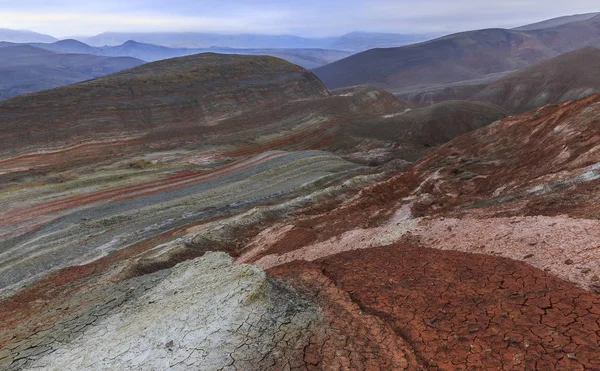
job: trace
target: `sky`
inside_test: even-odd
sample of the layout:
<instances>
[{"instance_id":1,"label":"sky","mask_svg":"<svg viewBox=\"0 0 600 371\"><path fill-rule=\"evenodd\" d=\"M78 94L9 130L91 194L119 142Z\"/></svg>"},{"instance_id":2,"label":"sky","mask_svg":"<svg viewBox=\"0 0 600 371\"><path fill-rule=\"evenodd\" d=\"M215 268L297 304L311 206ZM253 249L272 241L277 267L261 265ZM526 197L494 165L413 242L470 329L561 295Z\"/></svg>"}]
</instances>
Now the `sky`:
<instances>
[{"instance_id":1,"label":"sky","mask_svg":"<svg viewBox=\"0 0 600 371\"><path fill-rule=\"evenodd\" d=\"M354 31L405 33L433 33L438 34L493 27L513 27L563 15L600 11L599 0L361 0L140 0L0 0L0 28L25 29L52 35L56 37L87 36L109 31L122 32L168 32L189 31L227 33L291 34L309 37L335 36Z\"/></svg>"}]
</instances>

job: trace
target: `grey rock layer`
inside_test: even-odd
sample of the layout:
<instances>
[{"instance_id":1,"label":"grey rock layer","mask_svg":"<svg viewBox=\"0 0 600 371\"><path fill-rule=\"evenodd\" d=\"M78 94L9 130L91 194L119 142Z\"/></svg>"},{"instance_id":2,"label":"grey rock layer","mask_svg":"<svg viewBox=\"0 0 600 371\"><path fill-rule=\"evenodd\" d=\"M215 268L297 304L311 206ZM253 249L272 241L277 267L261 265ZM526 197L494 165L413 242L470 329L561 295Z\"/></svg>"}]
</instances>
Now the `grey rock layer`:
<instances>
[{"instance_id":1,"label":"grey rock layer","mask_svg":"<svg viewBox=\"0 0 600 371\"><path fill-rule=\"evenodd\" d=\"M82 337L73 342L47 344L54 350L25 368L40 370L104 370L127 369L145 370L168 369L180 370L189 369L213 370L232 369L265 369L278 363L282 368L291 364L279 364L297 359L306 343L312 326L320 321L320 313L316 307L298 296L290 289L267 278L263 270L247 265L233 265L232 259L224 253L209 253L200 258L182 263L171 269L168 277L140 297L125 304L112 314L87 326Z\"/></svg>"}]
</instances>

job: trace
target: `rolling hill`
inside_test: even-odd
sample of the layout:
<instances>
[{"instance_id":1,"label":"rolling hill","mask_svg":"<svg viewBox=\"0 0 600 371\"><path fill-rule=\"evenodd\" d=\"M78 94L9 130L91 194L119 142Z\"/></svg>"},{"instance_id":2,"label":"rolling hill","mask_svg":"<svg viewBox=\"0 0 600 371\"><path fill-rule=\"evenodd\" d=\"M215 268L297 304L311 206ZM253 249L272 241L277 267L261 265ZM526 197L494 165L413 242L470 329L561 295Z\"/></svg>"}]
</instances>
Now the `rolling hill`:
<instances>
[{"instance_id":1,"label":"rolling hill","mask_svg":"<svg viewBox=\"0 0 600 371\"><path fill-rule=\"evenodd\" d=\"M375 49L356 54L328 65L314 69L314 73L330 88L334 88L362 84L370 84L389 89L406 88L419 85L434 85L481 78L491 74L520 69L567 52L600 43L600 15L590 19L532 31L520 31L501 29L490 29L458 33L426 42L397 48Z\"/></svg>"},{"instance_id":2,"label":"rolling hill","mask_svg":"<svg viewBox=\"0 0 600 371\"><path fill-rule=\"evenodd\" d=\"M581 14L565 16L550 19L514 28L512 30L523 31L539 30L542 29L549 28L569 23L583 21L588 20L597 16L600 15L600 13L584 13L586 14Z\"/></svg>"},{"instance_id":3,"label":"rolling hill","mask_svg":"<svg viewBox=\"0 0 600 371\"><path fill-rule=\"evenodd\" d=\"M515 72L497 74L486 79L472 80L430 87L423 90L417 87L412 91L395 90L398 96L420 106L425 106L453 99L490 102L502 107L512 114L525 112L530 109L548 104L578 99L594 93L600 90L600 75L597 67L600 63L600 49L593 47L589 47L566 53Z\"/></svg>"},{"instance_id":4,"label":"rolling hill","mask_svg":"<svg viewBox=\"0 0 600 371\"><path fill-rule=\"evenodd\" d=\"M479 92L468 98L471 100L491 102L504 108L513 113L521 113L547 104L567 101L576 100L600 91L600 49L595 47L588 47L561 55L551 59L510 74L488 85Z\"/></svg>"},{"instance_id":5,"label":"rolling hill","mask_svg":"<svg viewBox=\"0 0 600 371\"><path fill-rule=\"evenodd\" d=\"M325 149L345 154L362 142L368 149L388 147L396 142L414 160L414 150L422 151L425 144L434 145L441 143L413 143L409 134L404 133L408 123L397 116L412 106L377 87L360 87L334 92L328 91L319 79L307 70L278 58L259 56L225 55L206 53L150 63L96 79L31 95L9 99L0 104L2 131L0 138L5 159L3 167L43 167L58 161L62 163L95 161L115 155L132 156L148 150L167 150L183 147L208 149L222 157L247 155L274 149ZM356 136L349 128L374 125L384 117L387 126L403 134L388 138L373 138L366 129ZM485 124L478 116L467 116L466 121L456 125L445 139ZM42 148L57 155L39 158L28 156ZM430 113L423 109L409 114L413 119ZM497 114L492 114L486 124L498 119ZM448 127L457 124L450 120L446 120ZM483 106L467 105L467 110L476 108ZM451 115L451 109L438 114ZM465 108L453 105L458 112Z\"/></svg>"}]
</instances>

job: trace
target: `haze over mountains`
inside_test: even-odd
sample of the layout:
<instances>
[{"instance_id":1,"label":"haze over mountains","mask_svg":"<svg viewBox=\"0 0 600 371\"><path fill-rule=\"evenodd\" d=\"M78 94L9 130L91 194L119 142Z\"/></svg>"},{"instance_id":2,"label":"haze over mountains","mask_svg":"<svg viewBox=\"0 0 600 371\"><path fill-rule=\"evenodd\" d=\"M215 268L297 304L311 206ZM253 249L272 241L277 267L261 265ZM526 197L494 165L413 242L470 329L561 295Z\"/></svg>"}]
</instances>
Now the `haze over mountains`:
<instances>
[{"instance_id":1,"label":"haze over mountains","mask_svg":"<svg viewBox=\"0 0 600 371\"><path fill-rule=\"evenodd\" d=\"M194 369L205 370L519 370L600 370L600 44L600 15L584 14L553 19L513 29L486 29L460 33L405 46L401 35L353 33L337 39L185 33L137 34L164 42L227 42L244 46L177 47L126 39L127 34L102 34L98 40L117 40L115 46L91 45L72 39L50 42L0 43L0 88L16 96L0 101L0 370ZM516 3L501 2L499 8L518 9ZM452 10L470 2L452 3Z\"/></svg>"},{"instance_id":2,"label":"haze over mountains","mask_svg":"<svg viewBox=\"0 0 600 371\"><path fill-rule=\"evenodd\" d=\"M130 41L174 48L200 49L217 48L244 49L325 49L352 52L361 51L377 47L388 47L405 45L430 39L437 34L398 34L386 33L354 32L335 37L319 38L309 38L290 35L230 34L232 35L189 32L183 33L128 33L108 32L94 36L70 38L96 47L117 46ZM51 36L28 31L21 31L5 29L0 29L0 41L19 43L51 43L59 40Z\"/></svg>"},{"instance_id":3,"label":"haze over mountains","mask_svg":"<svg viewBox=\"0 0 600 371\"><path fill-rule=\"evenodd\" d=\"M49 50L59 53L72 53L89 54L103 56L127 56L137 58L149 62L165 59L208 52L215 52L226 54L267 55L279 57L306 68L313 68L327 64L350 55L352 53L337 50L315 49L298 49L284 48L278 49L274 48L268 49L248 49L220 48L214 47L202 49L182 48L175 48L143 43L131 40L127 41L121 45L114 46L94 47L73 39L68 39L50 43L32 43L28 44L42 49Z\"/></svg>"},{"instance_id":4,"label":"haze over mountains","mask_svg":"<svg viewBox=\"0 0 600 371\"><path fill-rule=\"evenodd\" d=\"M47 89L83 81L142 64L143 61L129 57L103 57L85 54L59 54L27 45L10 45L2 44L0 48L0 100L21 94Z\"/></svg>"},{"instance_id":5,"label":"haze over mountains","mask_svg":"<svg viewBox=\"0 0 600 371\"><path fill-rule=\"evenodd\" d=\"M308 38L289 35L265 35L247 34L227 35L200 33L121 33L110 32L90 37L78 38L79 40L94 46L113 46L122 44L130 40L134 40L139 42L177 48L208 48L259 49L326 49L357 52L377 47L387 47L405 45L429 39L434 35L428 34L394 34L359 32L349 33L338 37L316 38Z\"/></svg>"},{"instance_id":6,"label":"haze over mountains","mask_svg":"<svg viewBox=\"0 0 600 371\"><path fill-rule=\"evenodd\" d=\"M12 42L19 43L25 43L36 42L49 43L58 41L57 39L51 36L25 30L15 30L3 28L0 28L0 41Z\"/></svg>"},{"instance_id":7,"label":"haze over mountains","mask_svg":"<svg viewBox=\"0 0 600 371\"><path fill-rule=\"evenodd\" d=\"M356 32L333 38L312 39L293 36L248 35L226 35L195 33L108 33L86 39L95 44L117 44L112 46L94 46L72 39L49 42L53 38L33 33L22 32L6 33L7 40L42 40L45 42L28 42L27 45L61 54L85 54L108 57L132 57L146 62L206 52L215 52L229 54L268 55L281 58L312 70L331 88L367 83L389 89L403 97L408 97L419 104L426 100L430 103L451 99L465 99L474 95L480 87L500 77L502 73L520 68L555 56L563 52L596 44L600 19L596 13L582 15L563 17L517 28L527 31L493 29L467 32L448 36L422 43L397 48L393 47L423 40L427 35L408 35ZM38 82L29 82L31 77L16 82L14 75L5 79L1 99L23 93L31 92L92 78L130 66L126 64L121 65L115 60L113 69L98 68L95 73L67 72L54 68L39 70L40 78ZM457 83L459 87L451 87L442 93L443 85ZM13 61L18 57L17 49L6 49L4 55L14 50ZM194 45L203 47L170 47L174 45ZM22 69L29 69L30 63L24 60ZM351 56L352 52L373 49ZM30 76L30 72L18 71L25 76ZM18 69L13 62L11 72ZM438 95L436 99L431 98L432 94ZM3 41L2 46L11 45ZM430 98L422 98L423 93ZM150 41L154 44L139 41Z\"/></svg>"},{"instance_id":8,"label":"haze over mountains","mask_svg":"<svg viewBox=\"0 0 600 371\"><path fill-rule=\"evenodd\" d=\"M41 49L36 53L39 59L40 68L32 75L31 59L23 55L23 61L19 62L20 48L12 48L3 50L3 56L12 60L11 64L4 63L5 69L0 74L2 81L0 99L68 84L100 76L136 65L116 59L112 61L113 68L103 68L100 63L108 63L109 59L89 58L89 71L76 70L68 63L84 57L67 56L61 57L62 65L56 65L57 56L42 52L46 50L59 54L83 54L107 57L129 57L147 62L208 52L217 52L225 54L268 55L278 57L309 69L322 66L351 55L353 50L362 50L375 46L403 45L412 42L421 40L426 36L364 33L352 33L338 38L320 39L308 39L292 36L236 35L218 35L193 33L177 34L105 34L89 40L105 46L95 47L73 39L60 40L33 33L7 30L0 34L0 47L25 45ZM111 46L106 45L125 38L122 44ZM196 47L170 47L165 45L196 45ZM138 40L150 40L158 45L140 42ZM325 49L321 47L327 47L336 49Z\"/></svg>"}]
</instances>

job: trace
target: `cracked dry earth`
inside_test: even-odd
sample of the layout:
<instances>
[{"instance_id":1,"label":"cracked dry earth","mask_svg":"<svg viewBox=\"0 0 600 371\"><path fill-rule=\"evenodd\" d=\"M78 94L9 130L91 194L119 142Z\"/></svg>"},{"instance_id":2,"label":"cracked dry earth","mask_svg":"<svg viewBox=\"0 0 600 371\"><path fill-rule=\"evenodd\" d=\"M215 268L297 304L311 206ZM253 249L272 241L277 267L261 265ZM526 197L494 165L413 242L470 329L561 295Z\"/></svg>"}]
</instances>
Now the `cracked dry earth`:
<instances>
[{"instance_id":1,"label":"cracked dry earth","mask_svg":"<svg viewBox=\"0 0 600 371\"><path fill-rule=\"evenodd\" d=\"M600 304L598 296L535 269L525 264L504 258L455 252L445 252L404 244L395 244L382 247L346 252L312 262L294 262L270 270L274 276L296 280L310 287L315 280L326 279L348 294L364 314L383 319L396 337L404 339L414 353L418 367L437 370L512 369L539 370L560 369L564 370L595 369L600 365L600 351L598 353Z\"/></svg>"},{"instance_id":2,"label":"cracked dry earth","mask_svg":"<svg viewBox=\"0 0 600 371\"><path fill-rule=\"evenodd\" d=\"M88 326L76 342L55 345L53 352L41 358L26 368L56 370L106 369L166 369L183 370L193 366L197 369L215 369L283 368L300 355L314 323L318 322L320 314L313 304L297 296L293 291L267 278L264 272L254 267L245 265L232 266L232 259L224 253L210 253L199 259L183 263L172 269L160 283L137 298L124 305L118 313L109 314Z\"/></svg>"}]
</instances>

